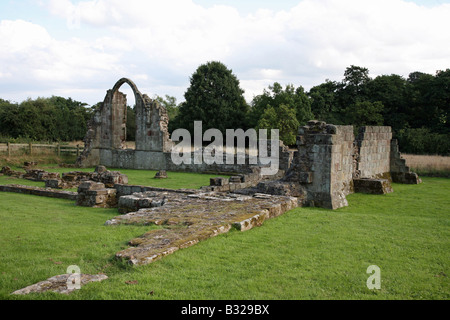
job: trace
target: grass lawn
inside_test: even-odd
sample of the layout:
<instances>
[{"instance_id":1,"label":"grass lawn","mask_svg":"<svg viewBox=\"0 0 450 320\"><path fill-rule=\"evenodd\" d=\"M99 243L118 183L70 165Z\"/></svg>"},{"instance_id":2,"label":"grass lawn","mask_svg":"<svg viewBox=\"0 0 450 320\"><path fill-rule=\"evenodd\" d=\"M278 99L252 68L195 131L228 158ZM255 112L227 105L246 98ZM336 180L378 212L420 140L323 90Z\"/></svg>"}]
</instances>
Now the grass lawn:
<instances>
[{"instance_id":1,"label":"grass lawn","mask_svg":"<svg viewBox=\"0 0 450 320\"><path fill-rule=\"evenodd\" d=\"M128 240L147 231L150 227L127 226L107 227L102 224L118 213L113 209L77 208L71 201L51 199L16 194L0 193L0 299L75 299L212 300L254 300L349 299L439 299L446 300L450 298L450 196L450 179L438 178L424 178L421 185L393 185L394 193L385 196L356 194L348 196L349 207L333 211L315 208L297 208L277 218L265 222L263 226L244 232L232 231L179 251L147 266L131 267L119 263L113 259L115 253L125 247ZM50 293L20 297L9 295L14 291L56 275L65 273L68 265L78 265L83 273L95 274L102 272L110 277L104 282L90 284L68 296ZM381 290L369 290L365 284L369 276L366 271L370 265L377 265L381 270Z\"/></svg>"},{"instance_id":2,"label":"grass lawn","mask_svg":"<svg viewBox=\"0 0 450 320\"><path fill-rule=\"evenodd\" d=\"M129 184L134 185L140 185L165 188L178 189L197 189L203 186L209 186L211 177L229 177L221 175L201 174L181 172L168 172L168 179L153 179L157 171L147 170L116 169L112 168L107 168L111 171L119 171L122 173L127 175L129 179ZM13 184L19 184L32 186L45 187L45 182L36 182L23 179L18 179L6 176L0 176L0 185ZM43 165L38 168L50 172L54 172L65 173L75 171L94 172L94 168L61 168L55 165ZM24 169L16 167L10 167L14 170L20 171ZM72 191L76 191L76 189L68 189Z\"/></svg>"}]
</instances>

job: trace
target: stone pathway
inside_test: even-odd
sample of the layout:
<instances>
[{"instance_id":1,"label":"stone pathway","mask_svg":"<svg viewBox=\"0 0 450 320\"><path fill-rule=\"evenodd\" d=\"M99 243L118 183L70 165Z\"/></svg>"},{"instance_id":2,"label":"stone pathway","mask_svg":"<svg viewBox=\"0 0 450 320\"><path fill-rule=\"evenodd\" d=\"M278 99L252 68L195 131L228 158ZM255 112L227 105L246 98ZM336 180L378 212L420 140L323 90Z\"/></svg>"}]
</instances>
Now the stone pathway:
<instances>
[{"instance_id":1,"label":"stone pathway","mask_svg":"<svg viewBox=\"0 0 450 320\"><path fill-rule=\"evenodd\" d=\"M125 260L134 265L144 265L155 261L180 249L186 248L196 244L201 241L229 231L233 227L241 231L245 231L260 225L267 219L276 217L298 206L298 199L293 197L268 195L264 194L244 195L214 192L193 194L167 191L168 192L153 192L146 195L165 200L163 206L143 209L113 218L104 224L109 225L127 224L132 225L159 225L165 228L150 231L138 238L129 241L131 247L117 253L115 257Z\"/></svg>"}]
</instances>

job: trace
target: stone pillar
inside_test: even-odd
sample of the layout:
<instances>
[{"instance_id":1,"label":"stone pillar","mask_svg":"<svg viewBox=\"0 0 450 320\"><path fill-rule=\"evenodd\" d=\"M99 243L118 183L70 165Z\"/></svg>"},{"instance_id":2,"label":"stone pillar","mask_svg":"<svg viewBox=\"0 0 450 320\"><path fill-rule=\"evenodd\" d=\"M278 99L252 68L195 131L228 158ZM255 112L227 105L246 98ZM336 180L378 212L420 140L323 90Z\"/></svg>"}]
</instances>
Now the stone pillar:
<instances>
[{"instance_id":1,"label":"stone pillar","mask_svg":"<svg viewBox=\"0 0 450 320\"><path fill-rule=\"evenodd\" d=\"M352 126L337 126L318 121L309 121L307 125L300 128L298 134L297 141L298 151L295 153L292 166L284 180L292 182L297 182L305 187L307 192L305 203L307 205L334 209L348 205L345 196L352 192L353 156L353 147L354 135Z\"/></svg>"}]
</instances>

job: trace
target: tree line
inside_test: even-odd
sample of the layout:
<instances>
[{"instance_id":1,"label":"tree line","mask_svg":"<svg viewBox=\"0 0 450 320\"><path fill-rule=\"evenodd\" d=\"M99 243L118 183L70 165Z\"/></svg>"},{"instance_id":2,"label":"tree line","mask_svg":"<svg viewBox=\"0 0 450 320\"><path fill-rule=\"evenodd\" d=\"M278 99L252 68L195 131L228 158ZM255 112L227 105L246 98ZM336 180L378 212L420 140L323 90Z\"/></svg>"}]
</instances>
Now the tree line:
<instances>
[{"instance_id":1,"label":"tree line","mask_svg":"<svg viewBox=\"0 0 450 320\"><path fill-rule=\"evenodd\" d=\"M177 105L177 99L168 95L154 97L169 111L169 132L179 128L185 128L193 132L194 121L203 121L203 129L216 128L223 132L227 129L280 129L280 138L287 145L295 145L298 127L312 119L319 120L338 125L353 125L357 128L366 125L384 125L393 127L394 137L399 140L402 153L450 155L450 127L448 119L450 106L450 69L439 71L434 75L418 72L411 73L408 78L393 74L371 78L367 68L352 65L345 70L342 81L326 81L305 91L303 87L290 84L284 86L276 82L264 89L260 95L254 96L250 103L246 102L238 78L222 62L212 61L198 67L190 78L190 85L184 95L185 101ZM0 137L15 138L25 138L41 141L70 141L83 139L87 129L87 123L100 103L90 108L84 103L60 97L29 99L19 104L0 99ZM133 107L127 106L127 141L133 141L135 136L135 116Z\"/></svg>"},{"instance_id":2,"label":"tree line","mask_svg":"<svg viewBox=\"0 0 450 320\"><path fill-rule=\"evenodd\" d=\"M276 82L264 89L262 94L255 96L249 105L245 101L237 77L221 62L208 62L197 69L190 79L190 86L185 94L185 102L178 105L177 112L168 129L184 128L192 130L194 120L203 120L203 131L213 127L222 130L229 128L251 128L280 129L280 138L287 145L295 145L298 127L313 119L337 125L354 125L356 130L364 125L392 126L395 138L399 140L402 152L420 154L437 154L446 155L450 154L450 125L449 120L450 98L450 69L439 71L434 75L418 72L411 73L407 79L395 74L378 76L372 79L367 68L352 65L345 70L342 81L333 81L327 80L306 92L303 87L290 84L283 86Z\"/></svg>"},{"instance_id":3,"label":"tree line","mask_svg":"<svg viewBox=\"0 0 450 320\"><path fill-rule=\"evenodd\" d=\"M46 141L50 142L59 141L69 141L82 140L87 131L87 124L93 114L93 108L86 108L87 104L73 100L60 97L54 96L49 98L28 99L20 103L13 103L0 98L0 136L1 140L10 140L12 139L36 141Z\"/></svg>"}]
</instances>

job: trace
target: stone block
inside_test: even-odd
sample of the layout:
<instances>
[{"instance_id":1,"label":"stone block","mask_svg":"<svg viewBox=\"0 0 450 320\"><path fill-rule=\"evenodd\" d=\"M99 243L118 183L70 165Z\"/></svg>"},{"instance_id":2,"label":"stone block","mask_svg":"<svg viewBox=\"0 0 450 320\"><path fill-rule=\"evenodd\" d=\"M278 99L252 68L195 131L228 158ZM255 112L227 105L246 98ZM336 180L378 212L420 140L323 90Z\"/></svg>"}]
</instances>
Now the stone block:
<instances>
[{"instance_id":1,"label":"stone block","mask_svg":"<svg viewBox=\"0 0 450 320\"><path fill-rule=\"evenodd\" d=\"M167 173L165 170L161 170L157 172L154 178L157 179L166 179L168 178Z\"/></svg>"},{"instance_id":2,"label":"stone block","mask_svg":"<svg viewBox=\"0 0 450 320\"><path fill-rule=\"evenodd\" d=\"M210 178L210 186L224 186L226 181L226 179L221 177L217 177L215 178Z\"/></svg>"},{"instance_id":3,"label":"stone block","mask_svg":"<svg viewBox=\"0 0 450 320\"><path fill-rule=\"evenodd\" d=\"M390 181L387 179L367 179L361 178L363 179L353 179L354 189L356 193L379 194L383 194L392 193L393 191Z\"/></svg>"},{"instance_id":4,"label":"stone block","mask_svg":"<svg viewBox=\"0 0 450 320\"><path fill-rule=\"evenodd\" d=\"M229 178L229 182L232 183L241 183L242 181L242 176L232 176Z\"/></svg>"},{"instance_id":5,"label":"stone block","mask_svg":"<svg viewBox=\"0 0 450 320\"><path fill-rule=\"evenodd\" d=\"M45 181L45 187L48 188L59 189L61 187L62 181L58 179L50 179Z\"/></svg>"}]
</instances>

